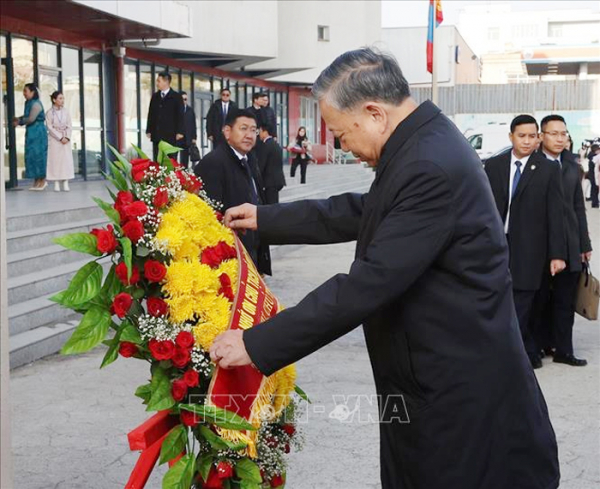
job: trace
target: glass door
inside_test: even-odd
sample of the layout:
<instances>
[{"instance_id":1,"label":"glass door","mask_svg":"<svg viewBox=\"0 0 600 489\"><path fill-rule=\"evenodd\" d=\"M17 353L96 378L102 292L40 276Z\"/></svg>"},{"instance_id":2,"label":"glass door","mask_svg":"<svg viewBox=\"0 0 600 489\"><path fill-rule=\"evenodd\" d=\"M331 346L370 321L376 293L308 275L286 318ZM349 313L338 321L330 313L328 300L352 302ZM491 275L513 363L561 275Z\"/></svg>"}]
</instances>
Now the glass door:
<instances>
[{"instance_id":1,"label":"glass door","mask_svg":"<svg viewBox=\"0 0 600 489\"><path fill-rule=\"evenodd\" d=\"M12 65L11 58L5 56L5 46L3 45L0 72L2 91L3 117L2 125L3 127L3 147L2 147L4 167L3 168L3 180L6 187L11 188L17 186L17 170L16 159L15 130L12 122L14 115L14 96L12 88ZM3 44L6 38L2 35L2 40Z\"/></svg>"},{"instance_id":2,"label":"glass door","mask_svg":"<svg viewBox=\"0 0 600 489\"><path fill-rule=\"evenodd\" d=\"M200 138L196 140L202 157L206 155L210 150L208 136L206 126L206 121L207 115L212 103L212 94L205 92L195 92L194 97L194 109L196 117L197 125L200 134Z\"/></svg>"}]
</instances>

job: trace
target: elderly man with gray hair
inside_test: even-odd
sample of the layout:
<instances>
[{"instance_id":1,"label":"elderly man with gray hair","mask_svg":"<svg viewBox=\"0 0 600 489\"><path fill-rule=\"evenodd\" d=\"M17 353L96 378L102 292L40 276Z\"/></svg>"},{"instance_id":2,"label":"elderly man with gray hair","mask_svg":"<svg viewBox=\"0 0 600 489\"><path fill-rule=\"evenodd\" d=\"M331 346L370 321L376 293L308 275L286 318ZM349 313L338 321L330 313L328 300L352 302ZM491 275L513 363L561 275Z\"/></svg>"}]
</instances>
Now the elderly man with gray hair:
<instances>
[{"instance_id":1,"label":"elderly man with gray hair","mask_svg":"<svg viewBox=\"0 0 600 489\"><path fill-rule=\"evenodd\" d=\"M215 339L210 355L223 369L252 363L266 376L311 353L362 324L380 401L381 477L384 489L549 489L559 487L559 471L555 435L549 419L546 403L524 350L511 293L507 243L488 182L477 155L451 121L431 101L416 105L396 60L389 56L367 48L345 53L324 70L312 88L324 119L343 148L377 168L374 184L366 195L345 194L327 199L257 207L247 204L228 210L224 220L232 229L258 229L262 241L274 244L322 244L357 240L356 257L348 273L335 275L297 304L262 324L245 331L229 331Z\"/></svg>"}]
</instances>

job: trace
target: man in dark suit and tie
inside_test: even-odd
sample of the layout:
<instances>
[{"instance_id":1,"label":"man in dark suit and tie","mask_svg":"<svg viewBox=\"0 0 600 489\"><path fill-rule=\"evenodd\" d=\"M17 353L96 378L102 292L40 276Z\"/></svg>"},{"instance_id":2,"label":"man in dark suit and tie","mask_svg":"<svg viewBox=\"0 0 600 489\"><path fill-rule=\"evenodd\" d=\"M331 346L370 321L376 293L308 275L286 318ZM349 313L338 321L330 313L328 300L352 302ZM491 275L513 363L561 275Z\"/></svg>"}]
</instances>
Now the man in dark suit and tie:
<instances>
[{"instance_id":1,"label":"man in dark suit and tie","mask_svg":"<svg viewBox=\"0 0 600 489\"><path fill-rule=\"evenodd\" d=\"M182 90L181 94L184 106L184 139L179 143L182 148L180 152L180 163L186 168L188 168L190 155L189 150L192 144L196 144L197 132L196 118L195 113L191 106L188 105L188 93Z\"/></svg>"},{"instance_id":2,"label":"man in dark suit and tie","mask_svg":"<svg viewBox=\"0 0 600 489\"><path fill-rule=\"evenodd\" d=\"M228 87L221 90L221 98L213 103L210 108L207 115L207 130L208 138L212 143L213 149L226 142L225 138L222 131L229 112L237 108L236 102L231 101L231 92Z\"/></svg>"},{"instance_id":3,"label":"man in dark suit and tie","mask_svg":"<svg viewBox=\"0 0 600 489\"><path fill-rule=\"evenodd\" d=\"M183 114L184 110L182 98L180 94L170 88L171 76L168 72L160 72L157 77L156 84L158 89L153 95L150 102L147 123L146 134L153 144L153 157L156 161L158 153L158 143L163 140L173 145L184 138L184 129Z\"/></svg>"},{"instance_id":4,"label":"man in dark suit and tie","mask_svg":"<svg viewBox=\"0 0 600 489\"><path fill-rule=\"evenodd\" d=\"M545 289L550 288L549 301L546 305L555 349L553 362L576 366L587 366L587 360L575 358L572 339L578 278L582 270L582 263L591 260L592 248L588 230L585 206L578 163L573 159L570 152L564 149L569 136L564 118L559 115L548 115L541 122L541 143L539 154L543 156L559 169L562 177L563 199L563 211L565 225L567 252L567 267L565 271L553 277L547 277ZM541 291L542 303L547 292Z\"/></svg>"},{"instance_id":5,"label":"man in dark suit and tie","mask_svg":"<svg viewBox=\"0 0 600 489\"><path fill-rule=\"evenodd\" d=\"M233 228L257 231L265 242L275 244L321 244L357 240L355 258L347 273L337 273L298 303L263 323L245 330L229 330L216 338L209 352L220 369L252 364L266 376L314 352L362 324L378 396L382 489L556 489L559 484L557 445L544 399L524 349L514 306L505 233L480 159L454 124L430 100L418 105L410 96L409 86L394 58L366 47L341 55L320 74L312 89L329 130L340 139L342 147L377 169L374 182L366 195L347 193L326 199L260 206L247 204L228 210L223 222ZM335 487L333 481L325 481L323 487Z\"/></svg>"},{"instance_id":6,"label":"man in dark suit and tie","mask_svg":"<svg viewBox=\"0 0 600 489\"><path fill-rule=\"evenodd\" d=\"M252 97L252 105L246 108L246 110L252 113L256 119L259 127L267 123L267 115L264 109L265 102L264 97L267 95L262 92L255 92Z\"/></svg>"},{"instance_id":7,"label":"man in dark suit and tie","mask_svg":"<svg viewBox=\"0 0 600 489\"><path fill-rule=\"evenodd\" d=\"M258 160L258 164L264 186L265 198L265 204L274 204L279 202L279 192L286 184L283 168L283 154L282 149L270 133L270 127L263 124L259 130L259 137L262 142L256 149Z\"/></svg>"},{"instance_id":8,"label":"man in dark suit and tie","mask_svg":"<svg viewBox=\"0 0 600 489\"><path fill-rule=\"evenodd\" d=\"M558 167L534 152L538 141L538 123L531 115L519 115L511 122L509 138L512 144L511 150L486 161L485 170L490 183L498 211L502 219L509 248L509 267L512 275L514 303L526 351L534 368L542 367L540 348L536 343L530 322L536 292L540 287L546 269L553 276L565 269L566 247L562 203L563 198L560 172Z\"/></svg>"},{"instance_id":9,"label":"man in dark suit and tie","mask_svg":"<svg viewBox=\"0 0 600 489\"><path fill-rule=\"evenodd\" d=\"M252 149L255 145L257 136L257 125L253 114L245 110L234 109L229 111L223 132L226 143L219 146L209 153L198 163L194 169L195 174L202 179L206 193L210 198L219 202L223 205L223 211L246 202L257 205L265 202L264 187ZM261 243L257 232L251 231L239 236L261 274L271 274L271 266L269 248Z\"/></svg>"}]
</instances>

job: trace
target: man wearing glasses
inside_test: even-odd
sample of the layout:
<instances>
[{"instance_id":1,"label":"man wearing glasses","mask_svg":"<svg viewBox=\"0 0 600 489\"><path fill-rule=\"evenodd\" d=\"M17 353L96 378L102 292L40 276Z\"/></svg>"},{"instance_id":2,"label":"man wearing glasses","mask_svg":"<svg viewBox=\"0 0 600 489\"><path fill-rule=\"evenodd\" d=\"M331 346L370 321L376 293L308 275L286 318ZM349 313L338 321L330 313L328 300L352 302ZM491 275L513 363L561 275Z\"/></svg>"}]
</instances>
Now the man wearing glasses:
<instances>
[{"instance_id":1,"label":"man wearing glasses","mask_svg":"<svg viewBox=\"0 0 600 489\"><path fill-rule=\"evenodd\" d=\"M572 337L573 333L576 293L579 275L582 270L582 263L589 261L592 255L592 249L588 231L585 206L578 164L573 159L570 152L564 149L569 136L564 118L559 115L548 115L541 121L541 140L540 153L560 167L562 176L565 228L567 239L567 266L563 272L547 279L552 290L547 304L550 329L555 349L554 362L575 366L586 366L588 361L574 357ZM542 302L548 297L547 293L542 292Z\"/></svg>"},{"instance_id":2,"label":"man wearing glasses","mask_svg":"<svg viewBox=\"0 0 600 489\"><path fill-rule=\"evenodd\" d=\"M221 98L212 104L207 115L207 130L208 138L212 143L212 148L214 149L221 144L225 143L226 141L223 135L223 129L229 112L237 108L235 102L231 101L231 91L227 88L223 88L221 91Z\"/></svg>"}]
</instances>

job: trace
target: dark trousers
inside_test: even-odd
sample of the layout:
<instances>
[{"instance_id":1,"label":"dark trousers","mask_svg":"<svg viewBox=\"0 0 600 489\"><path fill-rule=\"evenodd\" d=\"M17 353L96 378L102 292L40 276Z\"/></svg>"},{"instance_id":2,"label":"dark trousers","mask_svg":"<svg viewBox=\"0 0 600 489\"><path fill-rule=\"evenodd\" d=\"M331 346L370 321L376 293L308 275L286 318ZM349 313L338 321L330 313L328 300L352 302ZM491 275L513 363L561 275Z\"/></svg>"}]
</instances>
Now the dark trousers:
<instances>
[{"instance_id":1,"label":"dark trousers","mask_svg":"<svg viewBox=\"0 0 600 489\"><path fill-rule=\"evenodd\" d=\"M592 207L597 208L599 207L599 187L598 185L600 182L596 182L594 170L596 165L592 162L589 162L588 169L588 175L591 185L591 190L590 194Z\"/></svg>"},{"instance_id":2,"label":"dark trousers","mask_svg":"<svg viewBox=\"0 0 600 489\"><path fill-rule=\"evenodd\" d=\"M558 355L573 355L573 340L572 342L577 286L580 272L563 271L552 278L548 273L544 278L536 299L533 326L537 340L541 348L547 348L554 347Z\"/></svg>"},{"instance_id":3,"label":"dark trousers","mask_svg":"<svg viewBox=\"0 0 600 489\"><path fill-rule=\"evenodd\" d=\"M308 163L309 159L296 158L292 160L290 175L293 179L299 164L301 168L301 184L306 184L306 175Z\"/></svg>"},{"instance_id":4,"label":"dark trousers","mask_svg":"<svg viewBox=\"0 0 600 489\"><path fill-rule=\"evenodd\" d=\"M153 142L153 161L157 161L158 155L158 142Z\"/></svg>"},{"instance_id":5,"label":"dark trousers","mask_svg":"<svg viewBox=\"0 0 600 489\"><path fill-rule=\"evenodd\" d=\"M182 166L187 169L189 164L189 150L187 149L182 149L179 153L179 161Z\"/></svg>"},{"instance_id":6,"label":"dark trousers","mask_svg":"<svg viewBox=\"0 0 600 489\"><path fill-rule=\"evenodd\" d=\"M279 189L276 187L265 187L265 204L275 204L279 203Z\"/></svg>"},{"instance_id":7,"label":"dark trousers","mask_svg":"<svg viewBox=\"0 0 600 489\"><path fill-rule=\"evenodd\" d=\"M524 290L515 290L514 288L513 293L514 302L524 345L527 353L530 358L539 355L539 348L536 343L535 338L530 328L530 324L531 314L533 310L535 295L536 297L536 291Z\"/></svg>"}]
</instances>

